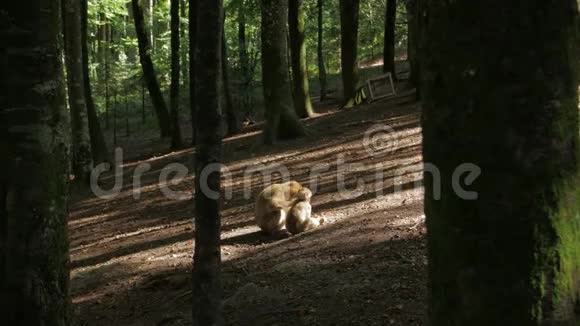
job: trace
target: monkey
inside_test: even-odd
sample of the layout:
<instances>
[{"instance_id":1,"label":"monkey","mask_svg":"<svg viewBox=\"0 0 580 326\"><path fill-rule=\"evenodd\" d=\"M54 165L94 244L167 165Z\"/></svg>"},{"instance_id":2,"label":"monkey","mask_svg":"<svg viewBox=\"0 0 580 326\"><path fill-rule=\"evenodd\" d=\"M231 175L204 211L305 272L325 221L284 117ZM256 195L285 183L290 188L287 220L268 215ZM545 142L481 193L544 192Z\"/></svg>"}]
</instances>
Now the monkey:
<instances>
[{"instance_id":1,"label":"monkey","mask_svg":"<svg viewBox=\"0 0 580 326\"><path fill-rule=\"evenodd\" d=\"M255 219L256 223L264 233L272 235L279 234L285 230L286 218L289 210L299 201L304 200L305 196L303 192L304 187L299 183L294 181L284 183L271 185L262 190L257 197L255 205Z\"/></svg>"},{"instance_id":2,"label":"monkey","mask_svg":"<svg viewBox=\"0 0 580 326\"><path fill-rule=\"evenodd\" d=\"M287 230L292 234L297 234L317 227L325 223L325 217L312 217L312 208L310 202L313 193L307 188L303 188L300 192L298 196L300 200L291 208L287 215L285 225Z\"/></svg>"}]
</instances>

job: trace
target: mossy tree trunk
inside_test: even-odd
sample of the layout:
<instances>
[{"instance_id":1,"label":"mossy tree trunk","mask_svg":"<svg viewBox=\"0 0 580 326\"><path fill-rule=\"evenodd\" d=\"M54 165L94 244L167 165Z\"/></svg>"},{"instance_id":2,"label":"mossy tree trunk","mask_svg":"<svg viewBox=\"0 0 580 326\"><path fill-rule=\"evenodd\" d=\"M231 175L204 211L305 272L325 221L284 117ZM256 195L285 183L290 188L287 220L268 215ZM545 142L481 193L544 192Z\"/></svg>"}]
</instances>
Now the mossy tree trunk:
<instances>
[{"instance_id":1,"label":"mossy tree trunk","mask_svg":"<svg viewBox=\"0 0 580 326\"><path fill-rule=\"evenodd\" d=\"M220 199L213 196L210 192L220 193L220 174L219 170L209 174L205 181L202 177L202 172L221 161L221 127L222 117L220 104L221 60L223 22L223 7L222 0L199 0L198 29L196 48L196 80L197 117L196 121L197 141L197 146L195 154L195 246L193 276L193 325L223 325L221 302L221 280L220 271L221 265L220 242L220 216L219 211ZM205 184L201 184L203 179Z\"/></svg>"},{"instance_id":2,"label":"mossy tree trunk","mask_svg":"<svg viewBox=\"0 0 580 326\"><path fill-rule=\"evenodd\" d=\"M182 84L184 89L188 89L188 81L189 77L188 72L188 41L186 37L186 33L188 26L186 22L187 20L187 0L180 0L180 10L181 22L180 26L181 44L181 61L180 66L182 71L181 76Z\"/></svg>"},{"instance_id":3,"label":"mossy tree trunk","mask_svg":"<svg viewBox=\"0 0 580 326\"><path fill-rule=\"evenodd\" d=\"M82 57L81 14L80 2L73 0L65 0L62 2L63 8L63 12L65 47L65 59L67 74L68 97L71 117L72 145L72 171L75 176L75 184L82 185L88 185L90 181L90 175L93 163L92 162L91 145L85 96Z\"/></svg>"},{"instance_id":4,"label":"mossy tree trunk","mask_svg":"<svg viewBox=\"0 0 580 326\"><path fill-rule=\"evenodd\" d=\"M384 36L384 43L383 58L384 62L383 67L383 72L392 74L393 79L396 79L395 66L395 36L396 18L397 0L387 0L386 7L385 21Z\"/></svg>"},{"instance_id":5,"label":"mossy tree trunk","mask_svg":"<svg viewBox=\"0 0 580 326\"><path fill-rule=\"evenodd\" d=\"M317 0L318 14L318 25L317 56L319 74L320 92L320 101L324 101L326 99L327 79L323 51L323 0Z\"/></svg>"},{"instance_id":6,"label":"mossy tree trunk","mask_svg":"<svg viewBox=\"0 0 580 326\"><path fill-rule=\"evenodd\" d=\"M265 113L266 121L264 132L265 144L275 143L279 139L294 138L305 134L305 130L294 112L288 71L287 42L288 0L260 0L261 6L262 79L266 111Z\"/></svg>"},{"instance_id":7,"label":"mossy tree trunk","mask_svg":"<svg viewBox=\"0 0 580 326\"><path fill-rule=\"evenodd\" d=\"M179 10L180 2L179 0L172 0L170 9L171 21L171 75L170 98L171 131L171 149L178 149L183 147L182 139L179 121L179 102L180 80L180 18L180 14Z\"/></svg>"},{"instance_id":8,"label":"mossy tree trunk","mask_svg":"<svg viewBox=\"0 0 580 326\"><path fill-rule=\"evenodd\" d=\"M0 51L0 85L9 85L0 98L0 300L0 310L3 325L46 325L65 326L70 324L69 309L69 244L67 230L68 183L70 168L70 138L69 119L65 103L65 93L62 64L61 13L60 1L46 0L31 0L24 5L7 1L3 7L0 34L5 51Z\"/></svg>"},{"instance_id":9,"label":"mossy tree trunk","mask_svg":"<svg viewBox=\"0 0 580 326\"><path fill-rule=\"evenodd\" d=\"M160 129L161 137L169 137L171 134L170 118L164 98L160 88L159 83L156 77L151 55L152 50L146 30L144 22L143 9L140 5L138 0L132 0L133 12L137 37L138 41L139 55L144 77L148 91L150 95L153 107L157 117L158 123Z\"/></svg>"},{"instance_id":10,"label":"mossy tree trunk","mask_svg":"<svg viewBox=\"0 0 580 326\"><path fill-rule=\"evenodd\" d=\"M430 0L421 2L427 15L420 21L425 31L421 57L422 77L424 160L440 169L442 183L441 200L434 199L435 184L432 174L425 173L425 208L427 220L430 294L429 299L429 317L431 325L578 325L580 300L580 169L579 128L576 21L578 17L576 0L553 2L534 0L515 3L479 0L447 2ZM481 168L481 175L474 180L462 179L456 182L479 194L476 200L463 199L452 180L459 165L468 162Z\"/></svg>"},{"instance_id":11,"label":"mossy tree trunk","mask_svg":"<svg viewBox=\"0 0 580 326\"><path fill-rule=\"evenodd\" d=\"M294 107L297 115L301 118L307 118L313 116L313 110L309 92L309 88L306 59L305 26L303 0L289 0L289 32L290 38L291 60L294 103Z\"/></svg>"},{"instance_id":12,"label":"mossy tree trunk","mask_svg":"<svg viewBox=\"0 0 580 326\"><path fill-rule=\"evenodd\" d=\"M189 20L189 82L190 108L192 131L192 145L196 145L196 133L197 115L196 110L197 106L196 93L195 91L196 87L196 63L197 57L195 52L197 47L197 36L198 4L198 0L189 0L189 10L188 14Z\"/></svg>"},{"instance_id":13,"label":"mossy tree trunk","mask_svg":"<svg viewBox=\"0 0 580 326\"><path fill-rule=\"evenodd\" d=\"M88 0L81 0L81 33L82 55L83 82L88 118L88 124L90 136L92 158L94 164L97 164L110 161L109 154L95 106L93 99L90 79L89 66L88 33L87 29L88 11Z\"/></svg>"},{"instance_id":14,"label":"mossy tree trunk","mask_svg":"<svg viewBox=\"0 0 580 326\"><path fill-rule=\"evenodd\" d=\"M357 57L359 13L359 6L360 0L340 0L340 12L341 34L341 62L344 104L345 104L354 99L358 84L358 76Z\"/></svg>"}]
</instances>

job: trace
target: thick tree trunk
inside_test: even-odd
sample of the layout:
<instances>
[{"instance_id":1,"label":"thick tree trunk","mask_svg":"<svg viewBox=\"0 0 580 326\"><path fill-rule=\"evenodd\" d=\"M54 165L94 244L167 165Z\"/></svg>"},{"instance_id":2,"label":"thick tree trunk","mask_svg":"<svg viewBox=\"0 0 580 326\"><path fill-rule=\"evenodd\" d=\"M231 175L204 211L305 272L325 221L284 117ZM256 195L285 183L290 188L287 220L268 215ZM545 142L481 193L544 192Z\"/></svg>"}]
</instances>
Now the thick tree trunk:
<instances>
[{"instance_id":1,"label":"thick tree trunk","mask_svg":"<svg viewBox=\"0 0 580 326\"><path fill-rule=\"evenodd\" d=\"M67 75L68 96L71 118L72 142L72 171L75 176L75 184L82 185L88 185L90 181L90 175L93 165L92 161L91 146L85 97L82 57L81 18L80 2L73 0L65 0L63 3L63 13L65 44L65 55Z\"/></svg>"},{"instance_id":2,"label":"thick tree trunk","mask_svg":"<svg viewBox=\"0 0 580 326\"><path fill-rule=\"evenodd\" d=\"M294 101L294 107L297 115L301 118L312 117L313 111L309 91L309 86L306 61L306 48L304 31L305 27L304 16L303 0L289 0L289 28L291 55L292 76Z\"/></svg>"},{"instance_id":3,"label":"thick tree trunk","mask_svg":"<svg viewBox=\"0 0 580 326\"><path fill-rule=\"evenodd\" d=\"M392 74L393 79L396 79L395 66L395 36L396 18L397 0L387 0L386 7L385 21L384 36L384 43L383 58L384 62L383 67L383 72Z\"/></svg>"},{"instance_id":4,"label":"thick tree trunk","mask_svg":"<svg viewBox=\"0 0 580 326\"><path fill-rule=\"evenodd\" d=\"M197 112L196 127L198 144L195 156L196 175L195 180L195 246L193 276L193 325L202 326L223 324L221 297L221 271L219 195L215 198L211 193L220 194L220 175L219 168L205 179L201 176L208 169L214 168L221 161L221 123L222 119L220 104L221 52L223 24L223 7L222 0L199 0L198 32L196 50L196 73L198 79L196 83Z\"/></svg>"},{"instance_id":5,"label":"thick tree trunk","mask_svg":"<svg viewBox=\"0 0 580 326\"><path fill-rule=\"evenodd\" d=\"M236 110L235 110L232 96L229 78L227 56L227 41L225 35L225 29L222 33L222 51L221 55L222 83L225 101L226 114L227 126L227 135L229 136L237 134L240 132L241 128ZM225 15L224 20L225 22Z\"/></svg>"},{"instance_id":6,"label":"thick tree trunk","mask_svg":"<svg viewBox=\"0 0 580 326\"><path fill-rule=\"evenodd\" d=\"M359 0L340 0L341 43L341 63L344 101L343 103L345 104L354 99L358 84L357 50L358 48L358 32L359 10Z\"/></svg>"},{"instance_id":7,"label":"thick tree trunk","mask_svg":"<svg viewBox=\"0 0 580 326\"><path fill-rule=\"evenodd\" d=\"M4 2L2 12L3 22L0 26L0 37L3 41L3 48L10 51L0 51L0 85L5 85L0 101L0 295L0 311L3 325L45 325L66 326L70 324L69 309L69 246L67 228L70 128L66 108L62 65L61 14L60 1L46 0L31 0L24 5L14 2Z\"/></svg>"},{"instance_id":8,"label":"thick tree trunk","mask_svg":"<svg viewBox=\"0 0 580 326\"><path fill-rule=\"evenodd\" d=\"M180 34L179 30L180 26L179 5L180 5L179 0L172 0L171 3L171 78L170 94L171 120L171 149L178 149L183 147L179 121L179 101L180 79Z\"/></svg>"},{"instance_id":9,"label":"thick tree trunk","mask_svg":"<svg viewBox=\"0 0 580 326\"><path fill-rule=\"evenodd\" d=\"M318 36L317 49L318 69L319 73L320 93L320 101L324 101L326 98L327 79L323 53L323 0L317 0L318 14Z\"/></svg>"},{"instance_id":10,"label":"thick tree trunk","mask_svg":"<svg viewBox=\"0 0 580 326\"><path fill-rule=\"evenodd\" d=\"M88 0L81 0L81 31L82 57L84 92L87 108L88 118L88 122L90 137L92 158L94 163L97 164L110 161L106 143L97 114L95 104L93 100L90 79L89 67L87 23L88 16L87 11L88 10L87 5Z\"/></svg>"},{"instance_id":11,"label":"thick tree trunk","mask_svg":"<svg viewBox=\"0 0 580 326\"><path fill-rule=\"evenodd\" d=\"M199 0L189 0L189 83L190 107L192 130L192 145L196 145L196 133L197 115L196 111L197 107L196 92L195 93L196 85L196 64L197 56L195 52L197 45L197 37L198 3Z\"/></svg>"},{"instance_id":12,"label":"thick tree trunk","mask_svg":"<svg viewBox=\"0 0 580 326\"><path fill-rule=\"evenodd\" d=\"M288 0L261 0L262 24L261 28L262 42L262 79L266 111L266 122L264 131L265 143L270 144L275 143L277 139L294 138L305 134L305 129L299 121L293 108L288 71L287 40Z\"/></svg>"},{"instance_id":13,"label":"thick tree trunk","mask_svg":"<svg viewBox=\"0 0 580 326\"><path fill-rule=\"evenodd\" d=\"M453 1L428 0L423 2L427 19L421 20L427 36L422 39L424 52L421 56L422 80L424 159L441 170L441 188L432 174L425 173L425 208L427 220L430 293L430 325L579 325L580 287L580 169L579 125L576 23L578 15L576 0L549 2L538 0L514 3L498 1ZM481 175L474 179L457 169L462 163L469 163L481 170ZM477 192L477 199L469 200L461 188ZM434 193L440 189L440 200Z\"/></svg>"},{"instance_id":14,"label":"thick tree trunk","mask_svg":"<svg viewBox=\"0 0 580 326\"><path fill-rule=\"evenodd\" d=\"M135 23L135 27L138 41L140 61L142 66L143 73L146 83L157 118L161 134L161 137L167 137L171 135L170 119L166 104L157 79L155 75L155 71L151 57L151 49L144 24L143 11L139 4L139 0L132 0L133 12Z\"/></svg>"}]
</instances>

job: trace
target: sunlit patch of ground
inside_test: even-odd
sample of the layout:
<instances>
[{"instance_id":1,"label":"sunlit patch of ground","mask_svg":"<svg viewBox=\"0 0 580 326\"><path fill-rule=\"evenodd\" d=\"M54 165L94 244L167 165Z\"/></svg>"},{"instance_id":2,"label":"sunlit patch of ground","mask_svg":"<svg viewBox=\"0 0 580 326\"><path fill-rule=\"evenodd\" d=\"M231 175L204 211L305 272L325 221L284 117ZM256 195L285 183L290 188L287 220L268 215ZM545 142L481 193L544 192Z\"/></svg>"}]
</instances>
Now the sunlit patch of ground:
<instances>
[{"instance_id":1,"label":"sunlit patch of ground","mask_svg":"<svg viewBox=\"0 0 580 326\"><path fill-rule=\"evenodd\" d=\"M425 233L421 185L422 171L420 113L411 93L404 93L395 98L345 111L333 111L305 121L312 136L271 147L261 146L261 136L253 126L247 134L224 140L223 192L232 195L223 201L222 220L224 307L226 319L230 325L391 325L423 325L425 306ZM80 325L185 325L190 323L190 276L193 248L192 149L147 157L148 145L144 141L140 152L134 148L125 157L122 176L124 184L118 196L105 200L86 195L73 204L69 222L71 238L72 290L76 319ZM292 237L276 239L262 235L253 222L253 197L269 182L259 174L247 172L258 165L284 166L292 178L316 190L313 200L314 213L327 217L328 223L320 228ZM180 163L191 173L174 186L159 182L159 176L169 163ZM364 141L366 131L377 125L389 127L387 140L371 148ZM150 170L143 174L140 185L133 188L133 171L142 164L150 164ZM102 178L103 188L110 189L115 178L110 174ZM162 189L182 192L178 199L168 199ZM279 181L279 175L274 175L272 182Z\"/></svg>"}]
</instances>

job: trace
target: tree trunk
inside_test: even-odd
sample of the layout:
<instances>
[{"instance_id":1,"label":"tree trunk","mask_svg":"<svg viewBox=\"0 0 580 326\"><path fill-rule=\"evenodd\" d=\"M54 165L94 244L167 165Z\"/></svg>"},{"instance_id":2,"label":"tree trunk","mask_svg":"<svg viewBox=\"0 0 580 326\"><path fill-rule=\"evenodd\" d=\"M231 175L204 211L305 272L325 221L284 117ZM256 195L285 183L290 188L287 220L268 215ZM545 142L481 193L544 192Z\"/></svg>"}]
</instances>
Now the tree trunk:
<instances>
[{"instance_id":1,"label":"tree trunk","mask_svg":"<svg viewBox=\"0 0 580 326\"><path fill-rule=\"evenodd\" d=\"M88 11L87 4L88 0L81 0L81 27L82 63L84 92L87 108L92 158L94 163L97 164L110 161L106 143L104 137L98 117L92 95L89 68L87 20L88 18L87 9Z\"/></svg>"},{"instance_id":2,"label":"tree trunk","mask_svg":"<svg viewBox=\"0 0 580 326\"><path fill-rule=\"evenodd\" d=\"M317 49L319 77L320 89L320 102L324 101L326 98L327 79L323 53L323 0L317 0L318 14L318 40Z\"/></svg>"},{"instance_id":3,"label":"tree trunk","mask_svg":"<svg viewBox=\"0 0 580 326\"><path fill-rule=\"evenodd\" d=\"M304 16L303 0L289 0L289 29L291 54L292 78L294 90L294 107L297 115L301 118L307 118L313 116L313 110L310 98L306 59L306 48L304 32L305 27Z\"/></svg>"},{"instance_id":4,"label":"tree trunk","mask_svg":"<svg viewBox=\"0 0 580 326\"><path fill-rule=\"evenodd\" d=\"M168 137L171 133L169 114L157 79L155 75L155 71L151 57L151 49L144 24L143 11L139 4L139 0L132 0L134 18L135 22L135 27L138 40L139 54L145 80L158 121L161 137Z\"/></svg>"},{"instance_id":5,"label":"tree trunk","mask_svg":"<svg viewBox=\"0 0 580 326\"><path fill-rule=\"evenodd\" d=\"M357 50L358 42L359 1L360 0L340 0L340 12L341 34L341 63L344 101L343 103L345 104L354 99L358 84Z\"/></svg>"},{"instance_id":6,"label":"tree trunk","mask_svg":"<svg viewBox=\"0 0 580 326\"><path fill-rule=\"evenodd\" d=\"M183 147L179 121L179 101L180 79L180 30L179 32L180 25L179 0L172 0L171 3L171 76L170 97L171 115L171 149L178 149Z\"/></svg>"},{"instance_id":7,"label":"tree trunk","mask_svg":"<svg viewBox=\"0 0 580 326\"><path fill-rule=\"evenodd\" d=\"M180 27L181 43L180 49L181 57L181 61L180 65L181 69L181 78L183 86L183 89L188 89L188 81L189 77L188 72L188 43L186 37L186 32L188 27L186 23L187 17L186 4L187 4L186 0L180 0L180 9L181 23Z\"/></svg>"},{"instance_id":8,"label":"tree trunk","mask_svg":"<svg viewBox=\"0 0 580 326\"><path fill-rule=\"evenodd\" d=\"M448 2L431 0L422 2L427 15L421 22L426 33L422 41L421 67L424 71L422 77L424 160L437 167L441 176L441 187L432 174L425 173L425 209L427 220L430 293L429 319L431 325L580 325L580 285L580 198L578 82L576 25L578 10L575 0L552 2L537 0L514 3L482 0ZM462 163L469 163L480 169L481 175L474 179L472 174L460 179ZM477 199L467 197L462 187L477 193ZM433 193L440 189L440 198Z\"/></svg>"},{"instance_id":9,"label":"tree trunk","mask_svg":"<svg viewBox=\"0 0 580 326\"><path fill-rule=\"evenodd\" d=\"M8 85L0 98L0 210L0 308L3 325L46 325L65 326L70 324L69 303L69 245L67 232L70 128L66 107L62 64L61 37L62 30L60 1L44 0L31 0L24 5L11 2L3 3L0 37L3 41L3 48L10 51L0 51L0 85Z\"/></svg>"},{"instance_id":10,"label":"tree trunk","mask_svg":"<svg viewBox=\"0 0 580 326\"><path fill-rule=\"evenodd\" d=\"M240 65L241 80L240 85L240 111L246 113L249 111L250 101L249 99L250 95L250 84L252 80L250 65L247 47L246 32L245 7L245 1L241 0L239 3L238 14L238 44L239 42L238 50Z\"/></svg>"},{"instance_id":11,"label":"tree trunk","mask_svg":"<svg viewBox=\"0 0 580 326\"><path fill-rule=\"evenodd\" d=\"M222 50L221 57L222 81L226 109L227 131L227 135L231 136L239 133L241 129L237 113L234 107L231 91L230 83L229 78L227 56L227 41L225 35L225 29L222 33ZM225 22L225 15L224 20Z\"/></svg>"},{"instance_id":12,"label":"tree trunk","mask_svg":"<svg viewBox=\"0 0 580 326\"><path fill-rule=\"evenodd\" d=\"M261 0L262 24L261 28L262 42L262 79L266 111L265 115L266 119L264 134L266 144L273 144L278 139L296 138L305 134L305 129L299 121L293 108L288 71L287 40L288 0Z\"/></svg>"},{"instance_id":13,"label":"tree trunk","mask_svg":"<svg viewBox=\"0 0 580 326\"><path fill-rule=\"evenodd\" d=\"M196 127L197 115L196 111L197 105L196 95L195 91L196 87L196 64L197 56L195 52L197 45L197 31L198 9L198 0L189 0L189 75L190 107L192 130L192 145L196 145Z\"/></svg>"},{"instance_id":14,"label":"tree trunk","mask_svg":"<svg viewBox=\"0 0 580 326\"><path fill-rule=\"evenodd\" d=\"M396 80L395 61L395 38L396 18L397 0L387 0L386 7L385 23L384 34L384 43L383 58L384 62L383 67L383 73L391 73L394 80Z\"/></svg>"},{"instance_id":15,"label":"tree trunk","mask_svg":"<svg viewBox=\"0 0 580 326\"><path fill-rule=\"evenodd\" d=\"M211 192L220 194L220 174L219 169L211 174L204 180L203 173L219 164L221 157L221 126L220 89L221 67L221 49L223 25L223 7L222 0L199 0L199 13L198 28L200 32L197 37L196 52L196 68L197 80L196 85L197 113L196 126L198 146L195 155L195 245L193 275L193 325L201 326L210 325L223 325L221 297L221 272L219 196L213 197Z\"/></svg>"},{"instance_id":16,"label":"tree trunk","mask_svg":"<svg viewBox=\"0 0 580 326\"><path fill-rule=\"evenodd\" d=\"M419 62L420 64L419 55L419 45L422 43L419 41L420 35L420 30L419 25L421 17L420 16L420 1L424 0L409 0L407 3L408 35L407 53L410 69L409 81L413 86L417 88L417 96L420 97L419 79L420 71Z\"/></svg>"},{"instance_id":17,"label":"tree trunk","mask_svg":"<svg viewBox=\"0 0 580 326\"><path fill-rule=\"evenodd\" d=\"M82 58L81 17L80 2L73 0L66 0L62 2L63 8L63 13L65 44L65 54L67 77L68 95L71 118L72 142L72 172L75 176L75 184L82 185L88 185L90 181L90 175L93 163L92 161L91 146L88 124L87 109L84 91L84 83Z\"/></svg>"}]
</instances>

